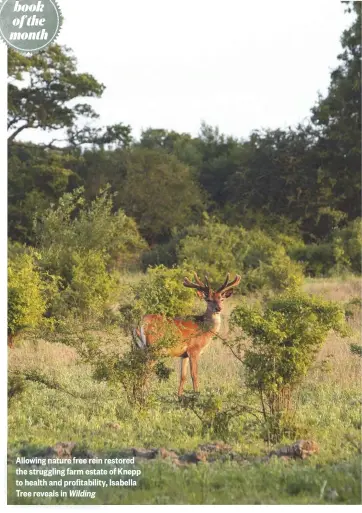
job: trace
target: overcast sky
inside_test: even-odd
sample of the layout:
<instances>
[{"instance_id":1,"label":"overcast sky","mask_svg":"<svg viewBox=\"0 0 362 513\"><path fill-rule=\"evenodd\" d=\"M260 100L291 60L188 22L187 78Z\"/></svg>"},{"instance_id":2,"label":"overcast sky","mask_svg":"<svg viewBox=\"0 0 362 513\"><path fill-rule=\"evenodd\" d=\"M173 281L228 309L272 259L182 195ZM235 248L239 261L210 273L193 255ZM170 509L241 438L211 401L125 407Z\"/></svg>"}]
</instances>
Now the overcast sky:
<instances>
[{"instance_id":1,"label":"overcast sky","mask_svg":"<svg viewBox=\"0 0 362 513\"><path fill-rule=\"evenodd\" d=\"M121 122L131 125L135 138L147 127L172 129L197 135L202 120L212 125L218 125L222 132L245 138L252 129L285 127L306 120L319 92L325 94L328 88L330 71L337 65L337 55L341 51L340 36L352 18L344 13L344 6L337 0L306 0L302 2L291 0L181 0L103 0L97 3L86 0L59 0L65 20L58 42L72 48L78 60L79 70L92 74L107 87L102 98L91 103L100 115L97 124L103 125ZM22 139L47 140L42 132L27 130L22 133Z\"/></svg>"}]
</instances>

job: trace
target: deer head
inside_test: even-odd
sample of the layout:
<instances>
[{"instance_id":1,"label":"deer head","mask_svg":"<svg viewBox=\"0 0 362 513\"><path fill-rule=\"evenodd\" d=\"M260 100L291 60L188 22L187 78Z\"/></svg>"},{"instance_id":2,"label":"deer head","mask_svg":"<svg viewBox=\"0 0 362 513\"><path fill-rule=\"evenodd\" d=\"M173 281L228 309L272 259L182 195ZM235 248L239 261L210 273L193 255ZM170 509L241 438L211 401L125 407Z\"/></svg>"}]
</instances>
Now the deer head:
<instances>
[{"instance_id":1,"label":"deer head","mask_svg":"<svg viewBox=\"0 0 362 513\"><path fill-rule=\"evenodd\" d=\"M215 291L210 287L207 275L205 278L205 284L200 280L196 273L194 273L195 278L195 282L191 282L186 276L184 279L183 285L190 288L194 288L200 298L204 299L207 303L207 312L211 314L221 314L224 299L231 297L233 293L233 288L237 286L241 281L241 277L237 274L234 280L229 281L229 272L223 284Z\"/></svg>"}]
</instances>

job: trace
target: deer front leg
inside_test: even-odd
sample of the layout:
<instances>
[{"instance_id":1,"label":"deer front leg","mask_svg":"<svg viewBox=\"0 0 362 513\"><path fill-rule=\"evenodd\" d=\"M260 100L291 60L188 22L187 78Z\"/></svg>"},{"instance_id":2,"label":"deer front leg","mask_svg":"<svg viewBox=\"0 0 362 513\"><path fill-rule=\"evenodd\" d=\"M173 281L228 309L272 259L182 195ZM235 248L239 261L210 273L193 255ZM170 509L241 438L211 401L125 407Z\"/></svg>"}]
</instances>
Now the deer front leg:
<instances>
[{"instance_id":1,"label":"deer front leg","mask_svg":"<svg viewBox=\"0 0 362 513\"><path fill-rule=\"evenodd\" d=\"M190 368L193 385L193 388L194 392L198 392L198 364L199 354L197 353L193 353L195 354L190 355Z\"/></svg>"},{"instance_id":2,"label":"deer front leg","mask_svg":"<svg viewBox=\"0 0 362 513\"><path fill-rule=\"evenodd\" d=\"M181 366L180 381L179 385L178 394L179 397L182 396L183 392L183 390L187 375L187 366L189 358L187 357L181 357Z\"/></svg>"}]
</instances>

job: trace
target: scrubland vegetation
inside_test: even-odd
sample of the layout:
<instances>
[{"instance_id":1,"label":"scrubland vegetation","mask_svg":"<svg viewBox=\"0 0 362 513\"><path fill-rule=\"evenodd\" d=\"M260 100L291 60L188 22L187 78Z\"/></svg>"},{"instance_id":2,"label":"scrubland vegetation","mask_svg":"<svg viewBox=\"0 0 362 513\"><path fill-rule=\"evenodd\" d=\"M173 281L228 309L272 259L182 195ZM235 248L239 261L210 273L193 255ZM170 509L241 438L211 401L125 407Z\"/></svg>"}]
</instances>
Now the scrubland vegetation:
<instances>
[{"instance_id":1,"label":"scrubland vegetation","mask_svg":"<svg viewBox=\"0 0 362 513\"><path fill-rule=\"evenodd\" d=\"M361 502L361 314L360 121L360 7L354 2L355 21L343 34L339 68L332 72L328 94L318 99L308 123L295 129L254 131L247 140L236 140L203 123L198 137L150 128L134 141L130 128L121 123L103 128L79 127L80 118L96 119L96 114L86 102L70 108L68 104L74 98L100 97L105 87L89 74L80 74L70 50L55 45L29 59L9 50L9 166L8 351L9 503L19 503L13 488L15 455L35 455L58 442L75 441L78 450L110 455L127 448L165 448L182 454L208 442L228 444L239 458L219 459L179 467L162 460L145 463L143 476L136 489L99 491L91 504L203 504L357 504ZM176 397L179 364L156 349L151 353L135 349L130 333L145 313L187 317L200 313L205 305L181 282L194 271L207 276L214 287L223 283L227 272L243 276L239 288L224 312L222 328L200 359L201 394L193 394L188 387L182 401ZM273 450L301 439L316 441L320 451L305 460L262 458ZM16 140L23 124L38 130L66 129L67 138L62 145L37 145ZM159 349L174 343L170 332L159 342ZM23 85L29 75L33 86Z\"/></svg>"}]
</instances>

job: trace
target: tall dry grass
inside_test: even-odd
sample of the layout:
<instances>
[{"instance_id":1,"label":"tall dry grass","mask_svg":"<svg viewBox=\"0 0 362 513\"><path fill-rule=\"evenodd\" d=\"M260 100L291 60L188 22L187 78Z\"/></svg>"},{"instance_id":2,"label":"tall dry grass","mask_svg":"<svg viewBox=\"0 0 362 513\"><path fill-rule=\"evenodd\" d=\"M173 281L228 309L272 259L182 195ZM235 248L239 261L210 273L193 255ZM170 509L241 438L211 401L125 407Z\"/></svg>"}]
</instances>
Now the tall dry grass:
<instances>
[{"instance_id":1,"label":"tall dry grass","mask_svg":"<svg viewBox=\"0 0 362 513\"><path fill-rule=\"evenodd\" d=\"M344 388L353 387L361 383L362 372L361 358L351 353L350 348L350 343L361 344L361 336L362 328L360 307L352 308L353 316L348 321L351 332L350 336L343 338L333 333L330 334L326 342L320 351L316 360L316 364L310 374L310 379L320 382L331 381ZM349 277L348 279L336 278L306 280L304 288L306 292L326 298L333 301L338 301L346 304L351 300L357 298L361 298L361 293L362 279L358 277Z\"/></svg>"}]
</instances>

